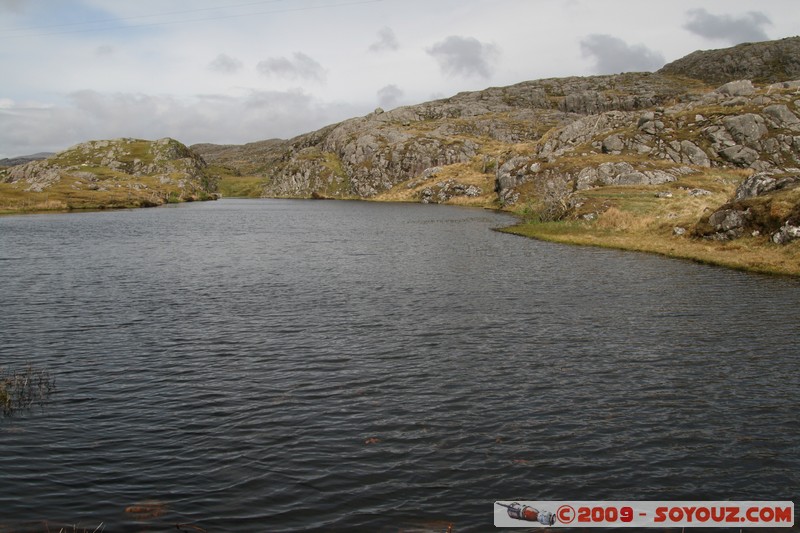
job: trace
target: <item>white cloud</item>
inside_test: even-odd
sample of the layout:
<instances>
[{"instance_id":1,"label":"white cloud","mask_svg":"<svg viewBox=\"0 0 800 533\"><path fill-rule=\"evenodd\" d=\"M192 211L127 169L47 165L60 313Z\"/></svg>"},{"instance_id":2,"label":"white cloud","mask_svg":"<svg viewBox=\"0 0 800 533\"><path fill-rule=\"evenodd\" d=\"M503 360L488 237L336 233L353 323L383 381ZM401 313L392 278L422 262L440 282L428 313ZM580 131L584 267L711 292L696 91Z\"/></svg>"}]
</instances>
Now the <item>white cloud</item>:
<instances>
[{"instance_id":1,"label":"white cloud","mask_svg":"<svg viewBox=\"0 0 800 533\"><path fill-rule=\"evenodd\" d=\"M222 53L213 60L208 65L209 70L225 74L232 74L237 72L243 68L243 63L239 60Z\"/></svg>"},{"instance_id":2,"label":"white cloud","mask_svg":"<svg viewBox=\"0 0 800 533\"><path fill-rule=\"evenodd\" d=\"M100 93L88 90L72 93L65 104L47 109L24 107L4 98L0 107L0 136L1 158L43 151L55 151L91 139L130 137L149 139L173 137L187 144L203 142L238 143L277 137L284 138L315 130L323 125L366 113L371 108L320 101L302 89L284 91L248 91L238 96L211 94L183 98L135 93Z\"/></svg>"},{"instance_id":3,"label":"white cloud","mask_svg":"<svg viewBox=\"0 0 800 533\"><path fill-rule=\"evenodd\" d=\"M473 37L466 37L453 35L446 38L427 49L427 53L436 59L443 73L448 75L473 76L479 76L485 78L490 78L494 70L494 65L499 57L499 51L495 45L481 42Z\"/></svg>"},{"instance_id":4,"label":"white cloud","mask_svg":"<svg viewBox=\"0 0 800 533\"><path fill-rule=\"evenodd\" d=\"M22 12L29 0L0 0L0 11L4 10L8 11L17 12Z\"/></svg>"},{"instance_id":5,"label":"white cloud","mask_svg":"<svg viewBox=\"0 0 800 533\"><path fill-rule=\"evenodd\" d=\"M272 57L259 62L256 67L258 72L266 76L272 76L292 80L312 80L320 82L324 81L326 77L325 69L315 60L307 55L299 52L294 52L292 59L285 57Z\"/></svg>"},{"instance_id":6,"label":"white cloud","mask_svg":"<svg viewBox=\"0 0 800 533\"><path fill-rule=\"evenodd\" d=\"M396 107L401 97L403 97L404 93L397 85L391 84L385 86L377 91L378 100L380 107L391 108Z\"/></svg>"},{"instance_id":7,"label":"white cloud","mask_svg":"<svg viewBox=\"0 0 800 533\"><path fill-rule=\"evenodd\" d=\"M382 27L378 33L378 40L369 46L369 51L374 52L395 51L399 49L399 43L393 30L388 27Z\"/></svg>"},{"instance_id":8,"label":"white cloud","mask_svg":"<svg viewBox=\"0 0 800 533\"><path fill-rule=\"evenodd\" d=\"M737 44L745 42L753 42L764 41L770 39L762 28L773 23L763 12L752 11L738 17L726 14L720 15L711 14L705 9L700 8L690 10L686 13L690 20L683 26L689 31L702 37L724 41L730 44Z\"/></svg>"},{"instance_id":9,"label":"white cloud","mask_svg":"<svg viewBox=\"0 0 800 533\"><path fill-rule=\"evenodd\" d=\"M595 59L595 72L599 74L610 74L635 71L655 71L666 63L662 54L649 49L643 45L630 45L621 39L610 35L592 34L583 39L580 44L583 55Z\"/></svg>"}]
</instances>

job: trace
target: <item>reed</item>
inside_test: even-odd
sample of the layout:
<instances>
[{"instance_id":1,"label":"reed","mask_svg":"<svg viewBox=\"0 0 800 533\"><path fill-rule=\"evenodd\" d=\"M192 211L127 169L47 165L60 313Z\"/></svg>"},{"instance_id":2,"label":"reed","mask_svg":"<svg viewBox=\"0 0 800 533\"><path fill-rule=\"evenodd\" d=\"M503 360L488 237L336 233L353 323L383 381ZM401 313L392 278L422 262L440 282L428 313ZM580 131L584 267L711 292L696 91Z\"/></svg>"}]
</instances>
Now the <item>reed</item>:
<instances>
[{"instance_id":1,"label":"reed","mask_svg":"<svg viewBox=\"0 0 800 533\"><path fill-rule=\"evenodd\" d=\"M7 370L0 367L0 413L6 417L12 416L19 410L28 408L35 404L44 405L56 388L55 380L47 369L38 369L29 364L27 367L21 370Z\"/></svg>"}]
</instances>

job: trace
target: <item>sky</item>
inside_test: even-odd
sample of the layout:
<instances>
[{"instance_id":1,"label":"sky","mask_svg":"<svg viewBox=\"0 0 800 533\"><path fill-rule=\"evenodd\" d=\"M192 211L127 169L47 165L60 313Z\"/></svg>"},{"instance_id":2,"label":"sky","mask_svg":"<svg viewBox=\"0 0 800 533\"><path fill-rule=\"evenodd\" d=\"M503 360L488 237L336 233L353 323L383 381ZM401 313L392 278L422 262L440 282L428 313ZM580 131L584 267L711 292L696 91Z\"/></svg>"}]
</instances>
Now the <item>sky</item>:
<instances>
[{"instance_id":1,"label":"sky","mask_svg":"<svg viewBox=\"0 0 800 533\"><path fill-rule=\"evenodd\" d=\"M0 0L0 158L60 150L86 140L125 137L149 139L172 137L186 143L237 144L273 138L289 138L381 107L385 110L469 91L545 78L654 70L695 50L723 48L736 44L795 36L800 26L798 0L673 0L666 2L644 0L33 0Z\"/></svg>"}]
</instances>

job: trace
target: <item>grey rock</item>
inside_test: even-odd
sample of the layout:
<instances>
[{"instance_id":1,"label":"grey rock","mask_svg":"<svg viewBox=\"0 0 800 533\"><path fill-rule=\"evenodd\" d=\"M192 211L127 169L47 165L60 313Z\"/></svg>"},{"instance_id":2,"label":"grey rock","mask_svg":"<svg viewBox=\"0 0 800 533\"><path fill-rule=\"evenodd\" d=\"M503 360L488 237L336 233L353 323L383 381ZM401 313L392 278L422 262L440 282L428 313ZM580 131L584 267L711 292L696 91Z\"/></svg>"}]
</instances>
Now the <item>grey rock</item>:
<instances>
[{"instance_id":1,"label":"grey rock","mask_svg":"<svg viewBox=\"0 0 800 533\"><path fill-rule=\"evenodd\" d=\"M733 139L739 144L755 148L758 148L758 141L768 133L764 118L756 114L749 113L746 114L723 118L723 124L730 134Z\"/></svg>"},{"instance_id":2,"label":"grey rock","mask_svg":"<svg viewBox=\"0 0 800 533\"><path fill-rule=\"evenodd\" d=\"M797 89L800 88L800 80L793 80L791 81L785 81L771 84L769 87L770 90L793 89Z\"/></svg>"},{"instance_id":3,"label":"grey rock","mask_svg":"<svg viewBox=\"0 0 800 533\"><path fill-rule=\"evenodd\" d=\"M744 199L761 195L774 190L775 189L777 180L771 176L763 173L757 173L744 180L737 188L735 195L735 200L740 201Z\"/></svg>"},{"instance_id":4,"label":"grey rock","mask_svg":"<svg viewBox=\"0 0 800 533\"><path fill-rule=\"evenodd\" d=\"M532 165L531 158L524 156L515 156L507 161L497 169L496 173L495 190L498 194L500 201L508 204L512 203L511 198L518 195L514 189L519 185L527 181L529 169Z\"/></svg>"},{"instance_id":5,"label":"grey rock","mask_svg":"<svg viewBox=\"0 0 800 533\"><path fill-rule=\"evenodd\" d=\"M677 179L675 174L661 170L637 170L630 164L626 162L608 162L595 166L585 167L578 172L575 181L576 189L581 190L596 186L611 185L656 185L675 181Z\"/></svg>"},{"instance_id":6,"label":"grey rock","mask_svg":"<svg viewBox=\"0 0 800 533\"><path fill-rule=\"evenodd\" d=\"M736 97L723 100L720 104L724 107L739 107L747 105L751 100L745 97Z\"/></svg>"},{"instance_id":7,"label":"grey rock","mask_svg":"<svg viewBox=\"0 0 800 533\"><path fill-rule=\"evenodd\" d=\"M800 238L800 226L793 225L786 222L772 237L772 241L776 244L786 244Z\"/></svg>"},{"instance_id":8,"label":"grey rock","mask_svg":"<svg viewBox=\"0 0 800 533\"><path fill-rule=\"evenodd\" d=\"M434 177L437 175L442 171L442 167L437 166L435 167L431 167L426 169L422 172L421 177L425 180L432 178L430 177Z\"/></svg>"},{"instance_id":9,"label":"grey rock","mask_svg":"<svg viewBox=\"0 0 800 533\"><path fill-rule=\"evenodd\" d=\"M677 236L681 236L685 235L687 230L685 228L677 226L673 228L673 235Z\"/></svg>"},{"instance_id":10,"label":"grey rock","mask_svg":"<svg viewBox=\"0 0 800 533\"><path fill-rule=\"evenodd\" d=\"M688 140L683 140L680 144L680 151L685 157L682 158L681 162L706 167L710 167L711 165L710 159L706 153L694 143Z\"/></svg>"},{"instance_id":11,"label":"grey rock","mask_svg":"<svg viewBox=\"0 0 800 533\"><path fill-rule=\"evenodd\" d=\"M748 96L755 93L755 88L750 80L735 80L727 83L718 88L717 92L725 95L734 96Z\"/></svg>"},{"instance_id":12,"label":"grey rock","mask_svg":"<svg viewBox=\"0 0 800 533\"><path fill-rule=\"evenodd\" d=\"M732 209L722 209L712 214L709 218L709 224L713 226L718 231L726 232L732 230L744 227L747 222L749 212Z\"/></svg>"},{"instance_id":13,"label":"grey rock","mask_svg":"<svg viewBox=\"0 0 800 533\"><path fill-rule=\"evenodd\" d=\"M800 120L785 104L767 106L763 110L764 114L770 118L776 127L797 130L800 125Z\"/></svg>"},{"instance_id":14,"label":"grey rock","mask_svg":"<svg viewBox=\"0 0 800 533\"><path fill-rule=\"evenodd\" d=\"M690 189L688 192L689 196L695 197L708 196L712 194L711 191L706 190L701 188L693 188L695 189Z\"/></svg>"},{"instance_id":15,"label":"grey rock","mask_svg":"<svg viewBox=\"0 0 800 533\"><path fill-rule=\"evenodd\" d=\"M658 198L671 198L673 197L673 193L669 191L661 191L657 193L654 195Z\"/></svg>"},{"instance_id":16,"label":"grey rock","mask_svg":"<svg viewBox=\"0 0 800 533\"><path fill-rule=\"evenodd\" d=\"M714 148L719 151L724 148L736 145L736 143L728 131L723 126L710 126L702 130L704 136L713 143Z\"/></svg>"},{"instance_id":17,"label":"grey rock","mask_svg":"<svg viewBox=\"0 0 800 533\"><path fill-rule=\"evenodd\" d=\"M749 198L763 195L774 191L783 189L800 183L800 176L785 176L777 178L769 174L763 172L754 174L743 181L737 188L735 195L735 200L740 201Z\"/></svg>"},{"instance_id":18,"label":"grey rock","mask_svg":"<svg viewBox=\"0 0 800 533\"><path fill-rule=\"evenodd\" d=\"M618 153L622 151L625 147L624 143L621 137L615 134L608 137L603 140L602 147L602 151L605 153Z\"/></svg>"},{"instance_id":19,"label":"grey rock","mask_svg":"<svg viewBox=\"0 0 800 533\"><path fill-rule=\"evenodd\" d=\"M719 151L719 155L734 165L744 167L749 166L759 159L759 153L751 148L739 145L735 145Z\"/></svg>"},{"instance_id":20,"label":"grey rock","mask_svg":"<svg viewBox=\"0 0 800 533\"><path fill-rule=\"evenodd\" d=\"M466 185L451 179L437 182L434 186L424 188L420 193L419 197L421 203L443 203L454 197L462 196L473 197L479 197L483 192L481 188L473 185Z\"/></svg>"}]
</instances>

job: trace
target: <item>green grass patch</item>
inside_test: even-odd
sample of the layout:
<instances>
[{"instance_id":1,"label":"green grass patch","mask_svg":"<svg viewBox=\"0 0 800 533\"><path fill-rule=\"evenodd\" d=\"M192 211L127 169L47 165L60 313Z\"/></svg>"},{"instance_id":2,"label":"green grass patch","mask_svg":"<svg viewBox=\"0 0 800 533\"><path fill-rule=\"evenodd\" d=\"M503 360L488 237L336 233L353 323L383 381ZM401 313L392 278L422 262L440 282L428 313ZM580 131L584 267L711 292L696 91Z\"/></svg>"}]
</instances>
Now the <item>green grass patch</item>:
<instances>
[{"instance_id":1,"label":"green grass patch","mask_svg":"<svg viewBox=\"0 0 800 533\"><path fill-rule=\"evenodd\" d=\"M249 198L257 198L262 196L264 188L268 181L266 178L258 176L236 176L228 175L226 176L221 176L217 185L218 191L224 197Z\"/></svg>"}]
</instances>

